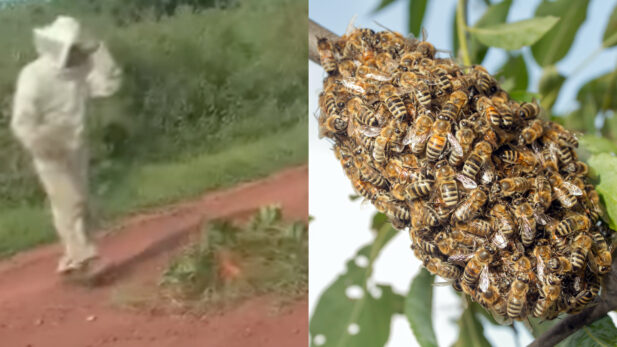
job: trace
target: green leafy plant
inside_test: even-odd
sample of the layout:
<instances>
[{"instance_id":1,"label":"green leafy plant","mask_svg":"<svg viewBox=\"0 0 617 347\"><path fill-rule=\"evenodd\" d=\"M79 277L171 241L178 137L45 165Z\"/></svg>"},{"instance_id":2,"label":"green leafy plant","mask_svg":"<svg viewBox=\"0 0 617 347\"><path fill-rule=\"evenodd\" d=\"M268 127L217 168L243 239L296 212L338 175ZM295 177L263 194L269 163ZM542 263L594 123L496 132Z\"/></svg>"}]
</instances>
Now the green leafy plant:
<instances>
[{"instance_id":1,"label":"green leafy plant","mask_svg":"<svg viewBox=\"0 0 617 347\"><path fill-rule=\"evenodd\" d=\"M190 246L172 261L161 277L161 285L165 292L197 309L216 307L234 302L253 295L275 294L280 298L293 298L305 295L308 282L308 237L306 224L302 222L287 222L283 220L280 206L265 206L253 215L245 226L237 226L229 221L214 221L205 226L200 241Z\"/></svg>"},{"instance_id":2,"label":"green leafy plant","mask_svg":"<svg viewBox=\"0 0 617 347\"><path fill-rule=\"evenodd\" d=\"M453 51L462 65L482 64L489 48L505 50L508 57L503 66L497 70L496 77L513 98L524 101L538 99L550 119L580 133L579 157L586 161L590 168L591 175L606 211L603 218L613 230L617 227L617 182L614 177L617 170L617 104L614 100L617 89L617 69L597 78L588 78L578 92L578 108L567 114L556 114L553 107L561 94L562 86L579 72L565 74L556 65L572 52L571 47L587 16L588 0L568 1L564 0L542 1L535 11L534 17L516 22L506 22L513 1L507 0L497 2L485 1L485 11L475 23L466 23L467 1L459 0L452 24L454 36ZM373 244L366 245L347 262L347 271L325 290L316 307L311 322L311 346L385 346L392 315L401 312L397 303L400 293L389 291L384 302L385 308L377 308L374 297L351 299L343 293L348 286L390 288L388 284L373 282L370 278L371 268L361 269L356 266L354 260L362 254L371 254L369 265L374 262L376 254L368 250L381 250L389 229L387 224L380 225ZM530 320L526 326L537 339L532 346L542 346L548 334L561 340L561 346L615 346L617 329L606 313L617 308L617 294L612 287L603 289L602 299L608 303L605 308L588 308L598 315L592 320L571 316L560 317L553 321ZM412 280L402 309L419 346L437 346L436 332L432 324L432 299L434 278L423 268ZM490 346L484 331L497 323L480 305L469 302L458 320L459 334L455 346ZM601 39L603 44L595 51L590 52L583 65L589 63L601 52L617 44L617 6L612 12ZM420 10L410 15L408 30L417 37L427 5L424 1ZM372 321L359 323L359 334L351 336L348 325L350 312L356 317L372 316ZM537 86L529 86L530 58L543 69ZM378 4L377 11L396 1L383 0ZM559 325L565 318L578 323L571 325ZM408 2L410 9L420 5L412 0ZM529 89L534 87L538 93L529 93ZM378 214L375 219L385 218ZM550 330L555 325L557 332Z\"/></svg>"}]
</instances>

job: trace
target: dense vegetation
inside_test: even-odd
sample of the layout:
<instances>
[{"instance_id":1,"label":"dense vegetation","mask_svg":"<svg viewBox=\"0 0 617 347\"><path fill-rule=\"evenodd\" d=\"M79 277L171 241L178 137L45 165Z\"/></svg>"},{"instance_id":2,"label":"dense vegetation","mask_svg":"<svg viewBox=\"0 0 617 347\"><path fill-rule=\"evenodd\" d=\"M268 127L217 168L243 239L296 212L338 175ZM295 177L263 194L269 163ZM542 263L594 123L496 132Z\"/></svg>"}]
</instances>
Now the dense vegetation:
<instances>
[{"instance_id":1,"label":"dense vegetation","mask_svg":"<svg viewBox=\"0 0 617 347\"><path fill-rule=\"evenodd\" d=\"M0 11L0 94L0 194L0 254L10 253L53 237L48 217L44 213L43 195L32 171L29 158L13 138L8 127L14 82L20 68L35 57L30 29L50 22L60 13L76 16L106 42L125 73L124 85L116 97L92 102L89 112L92 158L92 189L97 217L101 221L141 208L200 193L205 190L264 175L284 166L305 161L307 154L306 134L307 88L305 26L297 24L299 18L307 18L307 7L304 1L280 0L264 3L252 0L242 2L189 0L145 2L140 0L99 2L91 1L78 2L60 0L44 3L26 3L8 7ZM179 6L162 8L172 3Z\"/></svg>"}]
</instances>

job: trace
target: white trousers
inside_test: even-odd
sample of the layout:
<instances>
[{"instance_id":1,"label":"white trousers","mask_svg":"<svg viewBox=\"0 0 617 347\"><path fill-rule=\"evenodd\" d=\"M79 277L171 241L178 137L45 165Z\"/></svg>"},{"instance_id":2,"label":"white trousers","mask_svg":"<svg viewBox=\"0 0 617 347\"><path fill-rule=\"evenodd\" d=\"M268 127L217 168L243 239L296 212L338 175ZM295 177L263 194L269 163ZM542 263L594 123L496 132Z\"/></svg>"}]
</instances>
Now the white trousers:
<instances>
[{"instance_id":1,"label":"white trousers","mask_svg":"<svg viewBox=\"0 0 617 347\"><path fill-rule=\"evenodd\" d=\"M87 204L88 188L88 154L85 147L72 152L56 153L52 156L34 155L34 165L50 202L54 225L58 235L64 247L64 254L58 265L58 271L62 272L79 268L87 261L97 256L96 248L88 232L88 208Z\"/></svg>"}]
</instances>

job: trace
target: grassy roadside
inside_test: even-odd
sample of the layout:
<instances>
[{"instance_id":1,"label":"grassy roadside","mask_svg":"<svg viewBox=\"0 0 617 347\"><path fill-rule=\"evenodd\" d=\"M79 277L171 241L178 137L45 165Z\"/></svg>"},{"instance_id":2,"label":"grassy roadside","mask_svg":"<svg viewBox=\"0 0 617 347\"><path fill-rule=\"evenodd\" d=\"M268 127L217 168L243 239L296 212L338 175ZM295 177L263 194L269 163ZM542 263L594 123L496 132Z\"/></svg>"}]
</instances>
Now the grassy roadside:
<instances>
[{"instance_id":1,"label":"grassy roadside","mask_svg":"<svg viewBox=\"0 0 617 347\"><path fill-rule=\"evenodd\" d=\"M132 213L145 209L170 203L202 194L206 191L235 185L239 182L263 177L285 167L306 162L308 154L308 145L306 140L307 122L301 121L289 128L249 142L233 146L219 152L200 155L170 163L151 163L123 170L124 175L123 182L112 187L95 187L94 206L98 222L106 224ZM0 257L5 257L40 244L50 242L56 239L48 210L42 205L26 205L0 210Z\"/></svg>"}]
</instances>

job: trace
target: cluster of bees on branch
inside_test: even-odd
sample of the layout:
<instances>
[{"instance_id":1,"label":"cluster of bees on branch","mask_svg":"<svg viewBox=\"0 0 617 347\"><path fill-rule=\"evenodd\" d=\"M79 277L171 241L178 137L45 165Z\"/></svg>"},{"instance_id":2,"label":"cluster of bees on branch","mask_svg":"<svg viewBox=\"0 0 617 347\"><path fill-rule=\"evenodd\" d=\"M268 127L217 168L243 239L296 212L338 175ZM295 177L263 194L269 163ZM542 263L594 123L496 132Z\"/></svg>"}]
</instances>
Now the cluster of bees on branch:
<instances>
[{"instance_id":1,"label":"cluster of bees on branch","mask_svg":"<svg viewBox=\"0 0 617 347\"><path fill-rule=\"evenodd\" d=\"M482 66L461 67L450 58L437 58L434 46L426 41L406 37L391 31L374 32L370 29L354 29L335 41L317 38L321 65L327 73L319 99L321 112L318 118L321 136L333 139L333 150L356 191L388 217L395 228L409 230L413 252L430 272L443 278L486 308L503 324L532 316L552 319L565 312L577 312L594 300L600 291L602 275L611 270L611 231L600 220L602 212L598 194L587 180L588 166L577 160L578 139L558 124L538 118L541 110L536 102L514 102Z\"/></svg>"}]
</instances>

